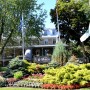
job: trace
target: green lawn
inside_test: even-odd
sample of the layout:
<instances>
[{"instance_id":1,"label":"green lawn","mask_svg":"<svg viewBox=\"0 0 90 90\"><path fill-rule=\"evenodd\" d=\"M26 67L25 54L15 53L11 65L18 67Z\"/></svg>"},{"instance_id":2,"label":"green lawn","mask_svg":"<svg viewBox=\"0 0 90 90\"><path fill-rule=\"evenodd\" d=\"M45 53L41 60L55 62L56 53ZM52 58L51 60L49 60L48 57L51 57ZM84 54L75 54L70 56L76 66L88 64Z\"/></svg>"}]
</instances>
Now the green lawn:
<instances>
[{"instance_id":1,"label":"green lawn","mask_svg":"<svg viewBox=\"0 0 90 90\"><path fill-rule=\"evenodd\" d=\"M79 89L82 90L90 90L90 88L81 88L83 89Z\"/></svg>"},{"instance_id":2,"label":"green lawn","mask_svg":"<svg viewBox=\"0 0 90 90\"><path fill-rule=\"evenodd\" d=\"M0 90L48 90L48 89L40 89L40 88L24 88L24 87L18 87L17 89L16 87L2 87L2 88L0 88ZM82 89L77 89L77 90L90 90L90 88L82 88ZM50 90L50 89L49 89ZM52 90L52 89L51 89ZM58 89L57 89L58 90Z\"/></svg>"},{"instance_id":3,"label":"green lawn","mask_svg":"<svg viewBox=\"0 0 90 90\"><path fill-rule=\"evenodd\" d=\"M21 87L23 88L19 87L17 88L15 87L4 87L0 88L0 90L45 90L45 89L33 88L27 88Z\"/></svg>"}]
</instances>

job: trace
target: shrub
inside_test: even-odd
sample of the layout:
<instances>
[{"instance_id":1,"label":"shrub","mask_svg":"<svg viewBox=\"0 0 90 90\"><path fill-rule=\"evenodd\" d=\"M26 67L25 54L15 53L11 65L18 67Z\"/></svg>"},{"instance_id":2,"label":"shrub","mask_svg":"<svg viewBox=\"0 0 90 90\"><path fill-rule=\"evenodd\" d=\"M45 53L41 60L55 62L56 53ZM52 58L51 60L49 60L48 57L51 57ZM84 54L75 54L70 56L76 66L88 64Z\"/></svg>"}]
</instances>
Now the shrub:
<instances>
[{"instance_id":1,"label":"shrub","mask_svg":"<svg viewBox=\"0 0 90 90\"><path fill-rule=\"evenodd\" d=\"M22 71L19 71L14 73L14 78L19 79L23 76L23 75Z\"/></svg>"},{"instance_id":2,"label":"shrub","mask_svg":"<svg viewBox=\"0 0 90 90\"><path fill-rule=\"evenodd\" d=\"M23 60L21 60L17 57L13 59L9 62L9 63L7 67L8 67L8 68L3 76L6 78L11 77L13 77L15 72L22 71L23 71L24 76L27 72L26 72Z\"/></svg>"},{"instance_id":3,"label":"shrub","mask_svg":"<svg viewBox=\"0 0 90 90\"><path fill-rule=\"evenodd\" d=\"M72 63L73 64L77 64L78 66L79 62L78 58L74 55L72 55L66 64L66 65Z\"/></svg>"},{"instance_id":4,"label":"shrub","mask_svg":"<svg viewBox=\"0 0 90 90\"><path fill-rule=\"evenodd\" d=\"M57 42L59 43L56 43L55 49L54 49L52 57L52 62L57 62L61 65L64 65L66 63L67 59L67 52L62 42Z\"/></svg>"},{"instance_id":5,"label":"shrub","mask_svg":"<svg viewBox=\"0 0 90 90\"><path fill-rule=\"evenodd\" d=\"M68 65L57 68L50 68L46 70L45 71L45 75L41 81L43 81L41 82L48 84L46 83L53 84L68 85L73 85L73 84L77 85L84 86L90 82L90 68L89 70L90 64L83 64L79 65L69 64Z\"/></svg>"},{"instance_id":6,"label":"shrub","mask_svg":"<svg viewBox=\"0 0 90 90\"><path fill-rule=\"evenodd\" d=\"M6 82L5 77L4 79L1 75L0 77L0 87L2 87L6 85Z\"/></svg>"},{"instance_id":7,"label":"shrub","mask_svg":"<svg viewBox=\"0 0 90 90\"><path fill-rule=\"evenodd\" d=\"M7 67L0 67L0 71L6 71L7 69Z\"/></svg>"},{"instance_id":8,"label":"shrub","mask_svg":"<svg viewBox=\"0 0 90 90\"><path fill-rule=\"evenodd\" d=\"M13 75L13 71L12 70L8 68L7 70L3 75L3 77L8 78L8 77L12 77Z\"/></svg>"},{"instance_id":9,"label":"shrub","mask_svg":"<svg viewBox=\"0 0 90 90\"><path fill-rule=\"evenodd\" d=\"M32 63L28 66L27 67L27 71L31 74L43 73L43 71L46 67L46 65L42 65L34 63Z\"/></svg>"},{"instance_id":10,"label":"shrub","mask_svg":"<svg viewBox=\"0 0 90 90\"><path fill-rule=\"evenodd\" d=\"M18 69L16 68L22 66L22 60L21 60L17 57L13 59L9 62L8 67L11 69Z\"/></svg>"},{"instance_id":11,"label":"shrub","mask_svg":"<svg viewBox=\"0 0 90 90\"><path fill-rule=\"evenodd\" d=\"M61 65L57 62L52 62L48 64L47 68L51 68L51 67L55 68L60 66Z\"/></svg>"}]
</instances>

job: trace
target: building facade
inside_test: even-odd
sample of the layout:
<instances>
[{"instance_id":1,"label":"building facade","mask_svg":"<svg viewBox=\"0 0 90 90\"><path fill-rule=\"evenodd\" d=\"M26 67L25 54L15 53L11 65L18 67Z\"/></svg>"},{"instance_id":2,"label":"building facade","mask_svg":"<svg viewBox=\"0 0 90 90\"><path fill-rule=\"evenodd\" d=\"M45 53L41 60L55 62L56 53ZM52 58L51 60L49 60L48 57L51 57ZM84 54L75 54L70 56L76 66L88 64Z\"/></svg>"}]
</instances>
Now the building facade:
<instances>
[{"instance_id":1,"label":"building facade","mask_svg":"<svg viewBox=\"0 0 90 90\"><path fill-rule=\"evenodd\" d=\"M58 33L56 29L46 29L42 31L41 36L38 40L38 38L33 36L33 37L30 38L32 39L30 44L27 48L25 45L25 51L28 49L32 50L31 51L31 56L32 54L31 60L38 63L41 63L39 62L44 63L42 62L47 63L47 58L49 62L50 60L50 56L52 55L54 47L55 47L56 42L58 42L60 34ZM16 46L9 47L9 46L5 48L5 49L2 56L2 60L3 64L6 62L7 62L13 58L17 56L21 57L22 59L22 46L20 45Z\"/></svg>"}]
</instances>

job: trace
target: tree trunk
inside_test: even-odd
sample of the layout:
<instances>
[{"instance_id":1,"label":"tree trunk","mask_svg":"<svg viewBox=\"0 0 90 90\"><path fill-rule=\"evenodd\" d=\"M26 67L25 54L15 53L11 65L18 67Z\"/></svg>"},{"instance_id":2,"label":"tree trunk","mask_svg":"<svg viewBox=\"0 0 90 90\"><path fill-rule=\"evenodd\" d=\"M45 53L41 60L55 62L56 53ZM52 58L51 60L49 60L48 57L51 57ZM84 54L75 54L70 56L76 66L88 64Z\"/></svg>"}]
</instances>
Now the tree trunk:
<instances>
[{"instance_id":1,"label":"tree trunk","mask_svg":"<svg viewBox=\"0 0 90 90\"><path fill-rule=\"evenodd\" d=\"M5 21L2 17L1 23L1 27L0 34L0 43L1 45L2 35L4 31L4 27Z\"/></svg>"},{"instance_id":2,"label":"tree trunk","mask_svg":"<svg viewBox=\"0 0 90 90\"><path fill-rule=\"evenodd\" d=\"M0 53L1 56L5 47L12 35L14 30L12 29L10 34L1 48Z\"/></svg>"}]
</instances>

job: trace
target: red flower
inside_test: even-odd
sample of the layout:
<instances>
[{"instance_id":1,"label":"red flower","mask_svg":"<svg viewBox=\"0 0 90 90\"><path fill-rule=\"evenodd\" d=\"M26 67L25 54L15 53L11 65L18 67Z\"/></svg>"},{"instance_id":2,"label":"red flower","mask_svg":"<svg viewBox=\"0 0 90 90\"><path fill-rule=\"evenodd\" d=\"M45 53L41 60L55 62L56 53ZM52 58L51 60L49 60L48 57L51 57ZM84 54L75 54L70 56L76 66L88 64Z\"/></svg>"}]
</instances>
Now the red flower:
<instances>
[{"instance_id":1,"label":"red flower","mask_svg":"<svg viewBox=\"0 0 90 90\"><path fill-rule=\"evenodd\" d=\"M80 87L80 85L78 84L73 85L75 86L75 89L79 89Z\"/></svg>"},{"instance_id":2,"label":"red flower","mask_svg":"<svg viewBox=\"0 0 90 90\"><path fill-rule=\"evenodd\" d=\"M86 87L90 87L90 82L86 84Z\"/></svg>"},{"instance_id":3,"label":"red flower","mask_svg":"<svg viewBox=\"0 0 90 90\"><path fill-rule=\"evenodd\" d=\"M80 85L79 84L69 85L64 85L52 84L43 84L41 87L45 89L59 89L63 90L70 89L70 90L75 89L79 89L80 87Z\"/></svg>"}]
</instances>

